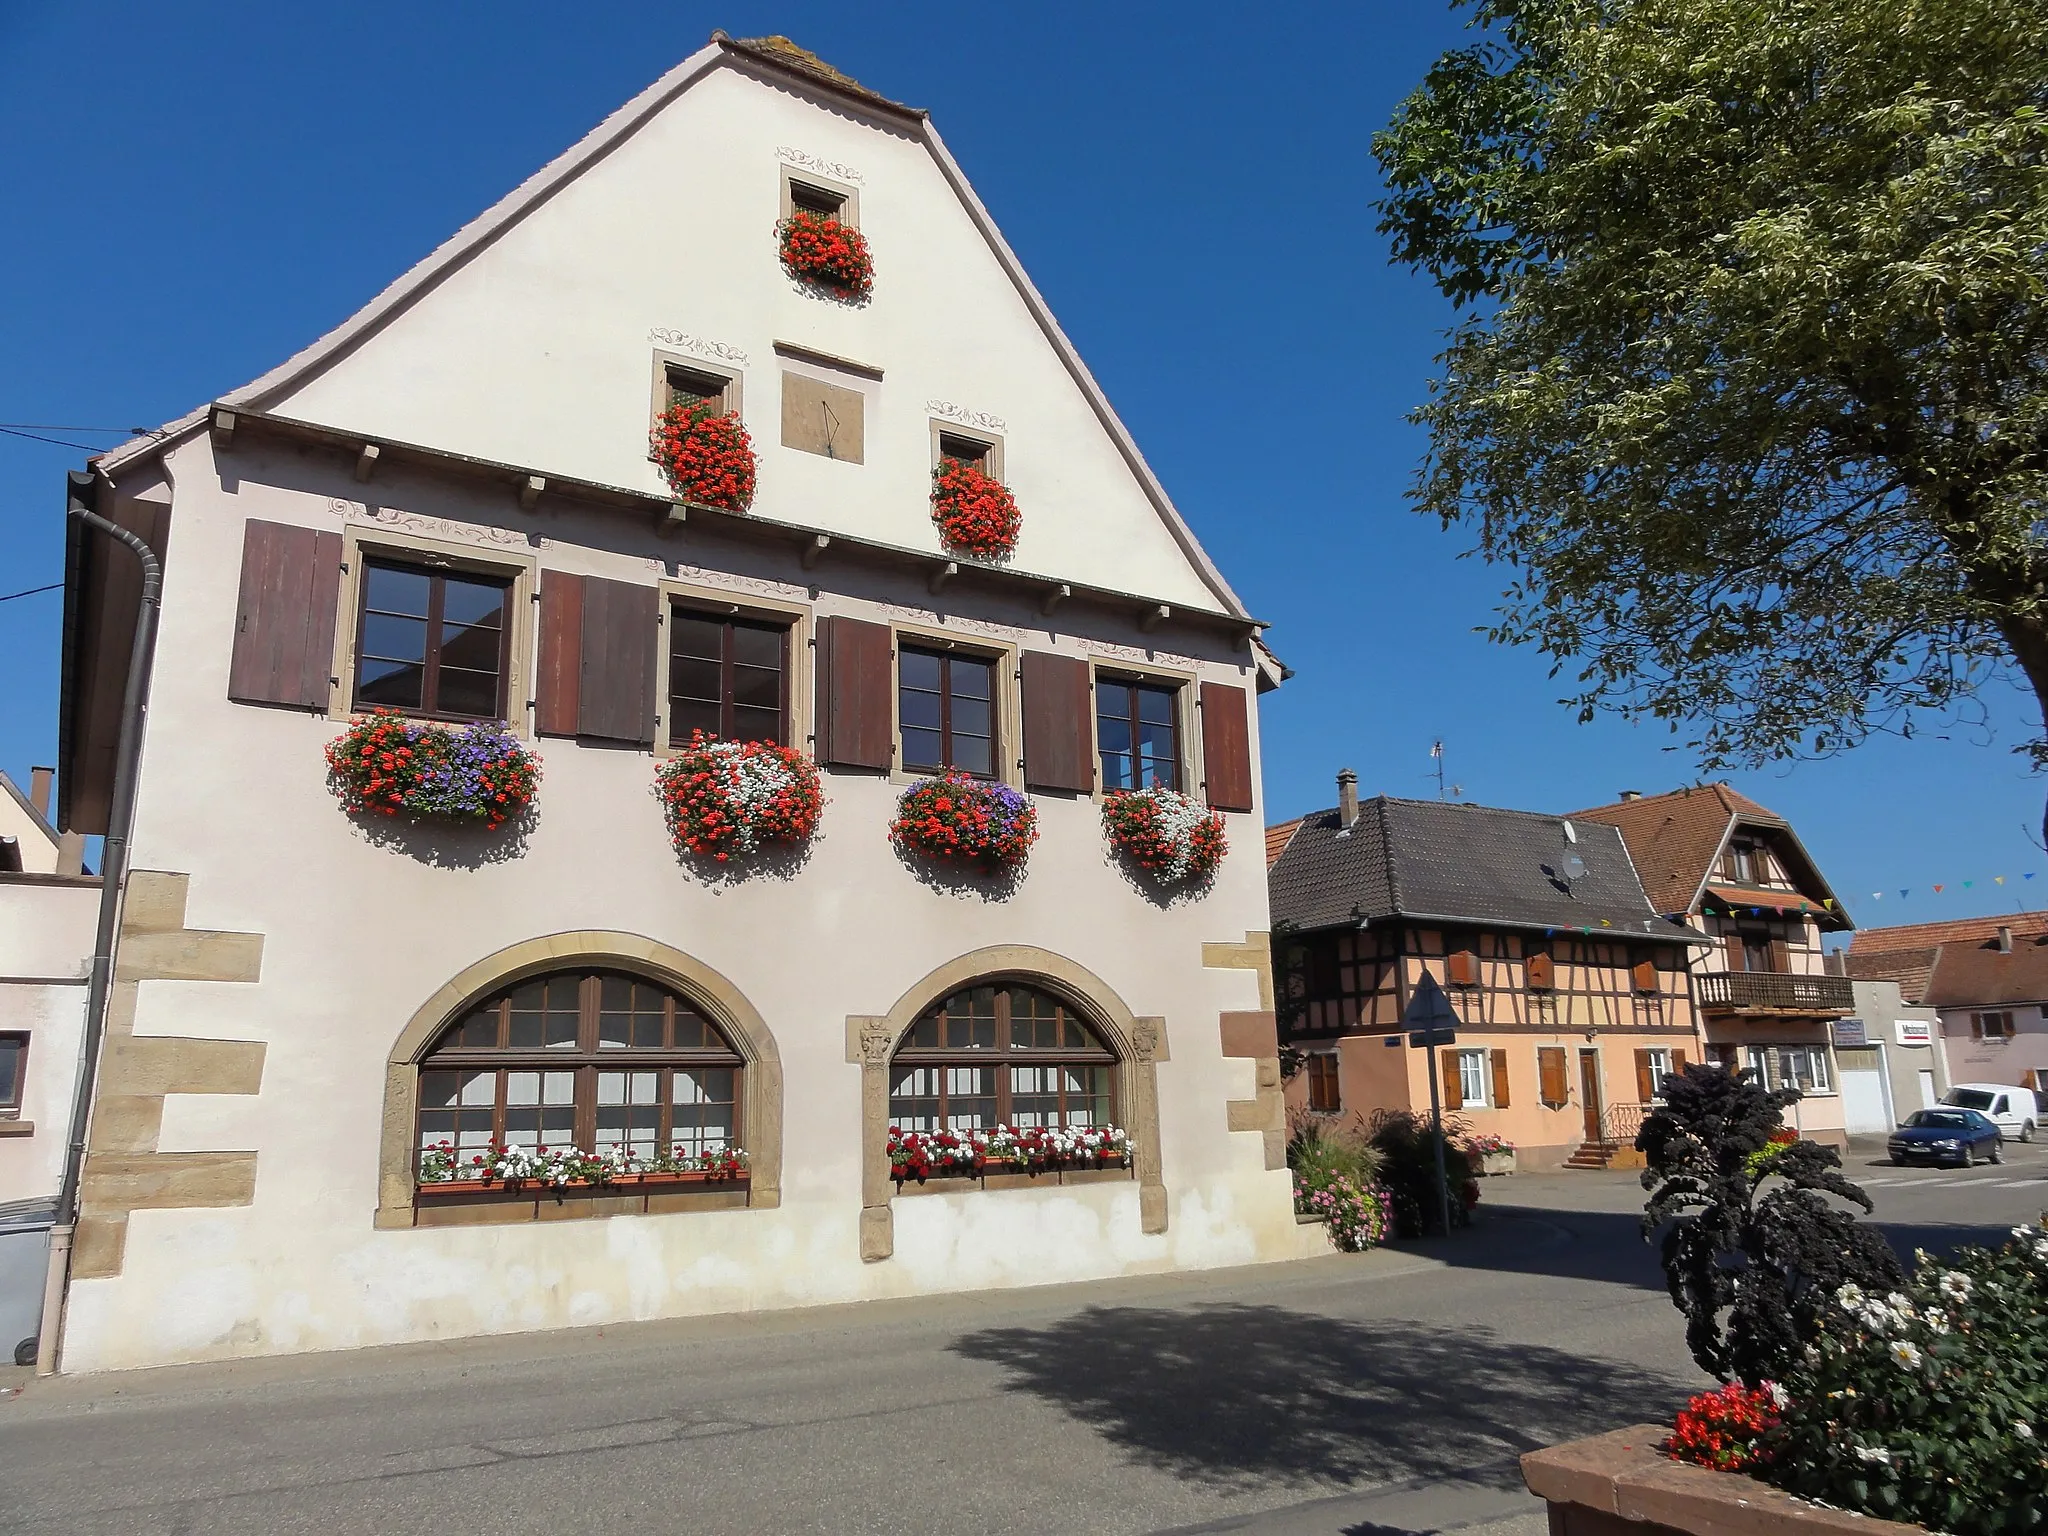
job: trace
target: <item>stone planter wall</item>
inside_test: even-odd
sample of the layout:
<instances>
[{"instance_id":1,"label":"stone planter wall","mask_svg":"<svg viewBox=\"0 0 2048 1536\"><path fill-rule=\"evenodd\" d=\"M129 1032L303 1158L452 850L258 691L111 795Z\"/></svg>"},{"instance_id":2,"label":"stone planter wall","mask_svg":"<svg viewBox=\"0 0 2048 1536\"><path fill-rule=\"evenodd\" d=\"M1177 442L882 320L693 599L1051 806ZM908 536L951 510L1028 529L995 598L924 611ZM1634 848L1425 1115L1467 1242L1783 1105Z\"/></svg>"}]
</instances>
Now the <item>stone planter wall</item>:
<instances>
[{"instance_id":1,"label":"stone planter wall","mask_svg":"<svg viewBox=\"0 0 2048 1536\"><path fill-rule=\"evenodd\" d=\"M1637 1425L1597 1437L1526 1454L1521 1463L1528 1489L1549 1503L1550 1536L1788 1536L1927 1536L1922 1528L1812 1505L1752 1479L1671 1460L1656 1449L1670 1431L1665 1425Z\"/></svg>"},{"instance_id":2,"label":"stone planter wall","mask_svg":"<svg viewBox=\"0 0 2048 1536\"><path fill-rule=\"evenodd\" d=\"M1485 1176L1500 1176L1515 1173L1517 1166L1517 1154L1512 1151L1482 1153L1480 1160L1480 1173Z\"/></svg>"}]
</instances>

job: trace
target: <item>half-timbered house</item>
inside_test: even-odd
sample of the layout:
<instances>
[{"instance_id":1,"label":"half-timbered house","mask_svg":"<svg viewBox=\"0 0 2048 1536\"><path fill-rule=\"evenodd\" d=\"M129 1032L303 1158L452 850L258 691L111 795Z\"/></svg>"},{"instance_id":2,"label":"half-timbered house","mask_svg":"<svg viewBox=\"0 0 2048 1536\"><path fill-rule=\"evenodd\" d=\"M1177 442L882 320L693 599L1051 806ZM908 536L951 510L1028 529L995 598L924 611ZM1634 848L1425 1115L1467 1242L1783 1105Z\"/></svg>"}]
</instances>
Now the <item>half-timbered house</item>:
<instances>
[{"instance_id":1,"label":"half-timbered house","mask_svg":"<svg viewBox=\"0 0 2048 1536\"><path fill-rule=\"evenodd\" d=\"M1283 1043L1302 1058L1286 1089L1291 1110L1345 1123L1378 1109L1429 1111L1433 1070L1442 1107L1475 1134L1494 1134L1514 1144L1523 1167L1607 1161L1630 1140L1667 1074L1698 1058L1686 952L1703 938L1654 912L1615 829L1546 815L1453 802L1358 797L1349 772L1339 779L1340 805L1276 830L1269 874ZM1403 1015L1425 974L1444 988L1459 1019L1455 1044L1428 1050L1410 1048Z\"/></svg>"}]
</instances>

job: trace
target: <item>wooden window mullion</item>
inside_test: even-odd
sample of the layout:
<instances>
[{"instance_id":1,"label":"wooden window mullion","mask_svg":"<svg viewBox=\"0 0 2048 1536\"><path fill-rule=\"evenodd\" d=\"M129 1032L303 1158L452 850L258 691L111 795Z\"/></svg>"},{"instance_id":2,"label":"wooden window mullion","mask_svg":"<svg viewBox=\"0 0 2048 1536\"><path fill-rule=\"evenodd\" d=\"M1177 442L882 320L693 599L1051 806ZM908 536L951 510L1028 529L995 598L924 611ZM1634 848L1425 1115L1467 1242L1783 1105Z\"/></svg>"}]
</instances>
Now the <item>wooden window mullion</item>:
<instances>
[{"instance_id":1,"label":"wooden window mullion","mask_svg":"<svg viewBox=\"0 0 2048 1536\"><path fill-rule=\"evenodd\" d=\"M429 575L426 635L422 665L421 712L430 716L439 714L439 681L442 619L444 610L445 585L440 575Z\"/></svg>"},{"instance_id":2,"label":"wooden window mullion","mask_svg":"<svg viewBox=\"0 0 2048 1536\"><path fill-rule=\"evenodd\" d=\"M736 736L735 686L735 634L733 622L728 618L720 627L720 692L719 709L720 735L729 741Z\"/></svg>"}]
</instances>

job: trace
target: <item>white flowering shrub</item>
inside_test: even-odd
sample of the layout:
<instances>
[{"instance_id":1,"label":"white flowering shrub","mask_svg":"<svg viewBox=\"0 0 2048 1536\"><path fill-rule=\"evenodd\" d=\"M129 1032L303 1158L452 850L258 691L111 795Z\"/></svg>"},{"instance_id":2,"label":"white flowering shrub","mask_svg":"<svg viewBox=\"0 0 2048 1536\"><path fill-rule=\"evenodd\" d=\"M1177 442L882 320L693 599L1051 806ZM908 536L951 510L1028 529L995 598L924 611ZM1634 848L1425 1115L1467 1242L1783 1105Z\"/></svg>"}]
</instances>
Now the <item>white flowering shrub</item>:
<instances>
[{"instance_id":1,"label":"white flowering shrub","mask_svg":"<svg viewBox=\"0 0 2048 1536\"><path fill-rule=\"evenodd\" d=\"M1840 1286L1801 1362L1783 1376L1779 1426L1768 1442L1765 1478L1791 1492L1841 1507L1962 1536L2048 1530L2048 1236L2024 1225L1998 1251L1967 1249L1945 1262L1922 1253L1906 1288L1879 1296L1852 1284Z\"/></svg>"}]
</instances>

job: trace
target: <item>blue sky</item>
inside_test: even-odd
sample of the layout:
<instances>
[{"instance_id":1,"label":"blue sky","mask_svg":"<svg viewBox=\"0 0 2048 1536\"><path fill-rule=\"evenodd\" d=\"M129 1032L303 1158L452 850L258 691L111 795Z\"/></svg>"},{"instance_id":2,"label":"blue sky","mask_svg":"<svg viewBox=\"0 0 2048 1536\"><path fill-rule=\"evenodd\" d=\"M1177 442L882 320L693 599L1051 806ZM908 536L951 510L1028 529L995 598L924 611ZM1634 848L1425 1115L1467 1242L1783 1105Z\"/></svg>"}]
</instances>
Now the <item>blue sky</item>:
<instances>
[{"instance_id":1,"label":"blue sky","mask_svg":"<svg viewBox=\"0 0 2048 1536\"><path fill-rule=\"evenodd\" d=\"M1448 778L1485 803L1560 811L1695 779L1699 767L1662 728L1574 723L1538 655L1490 647L1479 634L1503 580L1403 501L1422 443L1403 415L1423 397L1447 309L1422 279L1388 265L1370 205L1379 188L1368 139L1461 24L1429 0L1248 10L1198 5L719 4L355 3L345 6L0 3L0 422L95 427L157 424L256 376L332 325L708 36L782 31L881 92L926 107L1186 515L1298 674L1263 706L1266 788L1273 818L1332 803L1335 769L1356 766L1364 792L1434 795L1430 743L1444 740ZM1937 727L1837 759L1730 776L1739 788L1790 817L1863 925L2012 910L2048 881L2048 861L2030 840L2045 789L2009 752L2026 735L2027 701L2008 691L1992 700L1988 728ZM55 755L59 595L0 604L0 765L18 780ZM63 474L82 454L0 435L0 594L60 579Z\"/></svg>"}]
</instances>

